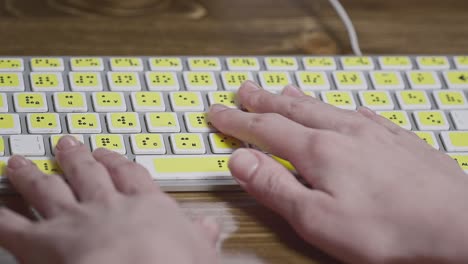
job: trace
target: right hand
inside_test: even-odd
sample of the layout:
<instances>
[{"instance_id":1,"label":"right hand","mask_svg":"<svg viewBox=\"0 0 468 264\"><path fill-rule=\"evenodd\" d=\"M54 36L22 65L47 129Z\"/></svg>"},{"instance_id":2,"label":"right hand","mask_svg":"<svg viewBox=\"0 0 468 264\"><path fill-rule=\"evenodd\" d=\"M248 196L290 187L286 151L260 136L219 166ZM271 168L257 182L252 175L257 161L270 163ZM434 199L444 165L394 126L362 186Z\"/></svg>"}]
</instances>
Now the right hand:
<instances>
[{"instance_id":1,"label":"right hand","mask_svg":"<svg viewBox=\"0 0 468 264\"><path fill-rule=\"evenodd\" d=\"M301 175L313 188L306 188L287 170L264 153L251 149L239 149L233 155L229 164L232 174L246 191L284 217L306 241L342 260L355 263L439 263L443 262L468 263L468 178L455 161L443 153L435 150L411 132L407 131L369 110L364 108L357 111L342 110L305 95L295 88L287 87L281 96L270 93L247 81L238 92L238 100L250 113L217 105L210 110L209 119L221 132L255 145L272 154L290 161Z\"/></svg>"}]
</instances>

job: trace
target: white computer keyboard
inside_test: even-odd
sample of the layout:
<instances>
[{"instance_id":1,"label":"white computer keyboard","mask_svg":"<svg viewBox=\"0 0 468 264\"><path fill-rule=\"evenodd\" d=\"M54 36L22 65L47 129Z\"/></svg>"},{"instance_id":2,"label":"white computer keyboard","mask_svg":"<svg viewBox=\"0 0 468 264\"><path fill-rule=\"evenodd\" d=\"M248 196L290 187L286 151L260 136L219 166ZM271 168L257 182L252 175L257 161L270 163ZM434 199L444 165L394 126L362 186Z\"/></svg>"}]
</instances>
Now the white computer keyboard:
<instances>
[{"instance_id":1,"label":"white computer keyboard","mask_svg":"<svg viewBox=\"0 0 468 264\"><path fill-rule=\"evenodd\" d=\"M236 108L235 92L244 80L254 80L270 91L279 92L289 83L297 85L309 95L341 108L353 110L363 104L408 130L413 130L435 148L445 151L459 162L464 171L468 171L468 102L465 95L468 90L468 56L388 56L354 57L273 56L267 57L48 57L0 58L0 175L4 175L4 169L9 156L16 154L28 156L45 174L61 173L53 158L54 145L63 134L73 134L91 149L105 147L125 155L146 167L157 181L167 190L203 190L236 186L227 168L228 155L244 143L218 133L207 121L206 112L210 105L217 103ZM9 189L6 177L0 177L1 190Z\"/></svg>"}]
</instances>

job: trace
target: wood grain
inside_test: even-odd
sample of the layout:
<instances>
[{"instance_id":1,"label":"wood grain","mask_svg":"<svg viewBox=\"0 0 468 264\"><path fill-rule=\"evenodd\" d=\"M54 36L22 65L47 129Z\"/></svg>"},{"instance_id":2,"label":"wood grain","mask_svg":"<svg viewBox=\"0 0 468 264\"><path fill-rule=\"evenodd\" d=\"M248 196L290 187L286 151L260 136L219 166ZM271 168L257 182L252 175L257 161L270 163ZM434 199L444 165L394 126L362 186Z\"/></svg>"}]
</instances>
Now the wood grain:
<instances>
[{"instance_id":1,"label":"wood grain","mask_svg":"<svg viewBox=\"0 0 468 264\"><path fill-rule=\"evenodd\" d=\"M346 33L341 22L325 0L314 1L300 0L283 1L261 0L170 0L107 1L108 5L102 3L106 1L76 0L0 0L0 49L2 55L165 55L284 54L334 54L350 52ZM468 53L468 31L466 31L468 2L455 0L417 0L397 1L375 0L348 0L342 2L349 11L358 31L364 53L402 54L407 53ZM258 204L243 192L211 193L182 193L172 194L189 215L211 215L219 219L222 224L225 239L222 248L224 263L337 263L304 243L282 219ZM26 214L29 210L17 196L3 196L0 201ZM12 263L4 257L0 255L0 263Z\"/></svg>"}]
</instances>

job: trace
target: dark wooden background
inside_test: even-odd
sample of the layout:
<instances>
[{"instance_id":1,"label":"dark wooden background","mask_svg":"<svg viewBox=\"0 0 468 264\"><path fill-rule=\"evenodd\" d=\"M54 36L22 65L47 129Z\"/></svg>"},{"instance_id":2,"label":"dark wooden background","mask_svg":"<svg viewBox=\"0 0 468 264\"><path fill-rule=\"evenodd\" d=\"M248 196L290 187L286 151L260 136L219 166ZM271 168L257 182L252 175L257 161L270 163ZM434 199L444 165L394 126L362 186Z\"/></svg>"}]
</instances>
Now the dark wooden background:
<instances>
[{"instance_id":1,"label":"dark wooden background","mask_svg":"<svg viewBox=\"0 0 468 264\"><path fill-rule=\"evenodd\" d=\"M111 0L0 0L0 55L175 55L198 54L345 54L350 52L347 36L342 24L326 0L291 0L287 1L263 0ZM468 54L468 1L458 0L401 0L397 1L379 0L343 0L358 31L363 51L369 54ZM223 226L223 263L334 263L334 261L301 241L284 221L241 192L224 193L172 193L189 215L204 214L216 217ZM5 204L12 204L18 210L26 211L19 198L3 196L0 201ZM0 259L1 263L11 262L6 258Z\"/></svg>"}]
</instances>

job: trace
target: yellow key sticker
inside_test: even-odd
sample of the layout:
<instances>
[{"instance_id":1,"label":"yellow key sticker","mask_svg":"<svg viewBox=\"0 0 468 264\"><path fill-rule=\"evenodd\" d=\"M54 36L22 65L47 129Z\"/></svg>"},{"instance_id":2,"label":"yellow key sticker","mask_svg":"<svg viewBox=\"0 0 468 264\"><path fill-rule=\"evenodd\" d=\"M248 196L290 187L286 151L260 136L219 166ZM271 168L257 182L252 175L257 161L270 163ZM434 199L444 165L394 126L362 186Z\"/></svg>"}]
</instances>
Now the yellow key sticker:
<instances>
[{"instance_id":1,"label":"yellow key sticker","mask_svg":"<svg viewBox=\"0 0 468 264\"><path fill-rule=\"evenodd\" d=\"M189 85L194 86L211 86L215 84L215 80L213 79L213 75L209 73L203 72L190 72L186 74L188 79Z\"/></svg>"},{"instance_id":2,"label":"yellow key sticker","mask_svg":"<svg viewBox=\"0 0 468 264\"><path fill-rule=\"evenodd\" d=\"M188 61L188 62L190 69L194 70L201 69L216 69L220 68L220 65L218 60L214 58L190 58Z\"/></svg>"},{"instance_id":3,"label":"yellow key sticker","mask_svg":"<svg viewBox=\"0 0 468 264\"><path fill-rule=\"evenodd\" d=\"M188 122L191 128L199 129L200 128L213 128L212 124L208 120L208 114L203 112L187 112Z\"/></svg>"},{"instance_id":4,"label":"yellow key sticker","mask_svg":"<svg viewBox=\"0 0 468 264\"><path fill-rule=\"evenodd\" d=\"M77 72L73 72L71 73L72 77L73 85L79 87L89 87L100 86L100 82L99 73L91 73L87 72L85 73Z\"/></svg>"},{"instance_id":5,"label":"yellow key sticker","mask_svg":"<svg viewBox=\"0 0 468 264\"><path fill-rule=\"evenodd\" d=\"M285 86L289 84L289 80L288 75L286 72L264 72L260 73L262 74L264 80L267 85L284 87Z\"/></svg>"},{"instance_id":6,"label":"yellow key sticker","mask_svg":"<svg viewBox=\"0 0 468 264\"><path fill-rule=\"evenodd\" d=\"M139 85L137 73L123 73L111 72L111 80L113 85L116 86L137 86Z\"/></svg>"},{"instance_id":7,"label":"yellow key sticker","mask_svg":"<svg viewBox=\"0 0 468 264\"><path fill-rule=\"evenodd\" d=\"M406 127L410 125L410 123L407 116L403 113L405 112L393 111L385 111L378 113L382 116L396 124L402 127Z\"/></svg>"},{"instance_id":8,"label":"yellow key sticker","mask_svg":"<svg viewBox=\"0 0 468 264\"><path fill-rule=\"evenodd\" d=\"M31 158L31 161L37 166L40 171L48 175L58 174L62 174L62 171L55 160L47 159L39 159Z\"/></svg>"},{"instance_id":9,"label":"yellow key sticker","mask_svg":"<svg viewBox=\"0 0 468 264\"><path fill-rule=\"evenodd\" d=\"M22 108L36 108L43 107L46 105L44 99L44 98L41 94L33 93L19 93L17 99L18 97L18 105Z\"/></svg>"},{"instance_id":10,"label":"yellow key sticker","mask_svg":"<svg viewBox=\"0 0 468 264\"><path fill-rule=\"evenodd\" d=\"M181 60L179 58L169 57L162 57L160 58L154 58L150 60L150 64L152 65L152 68L161 68L165 69L170 68L175 68L179 69L182 68Z\"/></svg>"},{"instance_id":11,"label":"yellow key sticker","mask_svg":"<svg viewBox=\"0 0 468 264\"><path fill-rule=\"evenodd\" d=\"M15 127L15 120L12 114L0 114L0 129L11 129Z\"/></svg>"},{"instance_id":12,"label":"yellow key sticker","mask_svg":"<svg viewBox=\"0 0 468 264\"><path fill-rule=\"evenodd\" d=\"M409 74L411 82L416 85L434 85L438 84L438 83L434 76L431 72L410 72Z\"/></svg>"},{"instance_id":13,"label":"yellow key sticker","mask_svg":"<svg viewBox=\"0 0 468 264\"><path fill-rule=\"evenodd\" d=\"M221 133L214 133L210 136L213 138L212 144L214 145L213 148L220 149L236 149L242 147L243 145L241 141L233 137L225 135Z\"/></svg>"},{"instance_id":14,"label":"yellow key sticker","mask_svg":"<svg viewBox=\"0 0 468 264\"><path fill-rule=\"evenodd\" d=\"M335 106L349 106L353 105L353 99L352 99L350 94L346 92L330 91L332 92L326 92L325 95L327 103L328 103Z\"/></svg>"},{"instance_id":15,"label":"yellow key sticker","mask_svg":"<svg viewBox=\"0 0 468 264\"><path fill-rule=\"evenodd\" d=\"M460 67L464 68L468 67L468 56L456 56L454 59L457 66Z\"/></svg>"},{"instance_id":16,"label":"yellow key sticker","mask_svg":"<svg viewBox=\"0 0 468 264\"><path fill-rule=\"evenodd\" d=\"M396 86L401 85L401 81L397 73L393 72L374 72L370 73L372 74L376 83L374 83L378 86Z\"/></svg>"},{"instance_id":17,"label":"yellow key sticker","mask_svg":"<svg viewBox=\"0 0 468 264\"><path fill-rule=\"evenodd\" d=\"M445 117L442 112L430 111L422 111L420 112L415 112L416 117L417 117L422 125L429 126L445 126L447 125Z\"/></svg>"},{"instance_id":18,"label":"yellow key sticker","mask_svg":"<svg viewBox=\"0 0 468 264\"><path fill-rule=\"evenodd\" d=\"M437 94L437 95L441 104L449 106L448 105L452 106L457 105L464 105L466 104L465 99L461 91L442 91Z\"/></svg>"},{"instance_id":19,"label":"yellow key sticker","mask_svg":"<svg viewBox=\"0 0 468 264\"><path fill-rule=\"evenodd\" d=\"M0 178L1 176L5 177L6 175L7 162L6 162L2 160L0 160Z\"/></svg>"},{"instance_id":20,"label":"yellow key sticker","mask_svg":"<svg viewBox=\"0 0 468 264\"><path fill-rule=\"evenodd\" d=\"M421 91L402 91L401 94L402 99L405 104L410 105L424 105L428 103L428 100L425 92Z\"/></svg>"},{"instance_id":21,"label":"yellow key sticker","mask_svg":"<svg viewBox=\"0 0 468 264\"><path fill-rule=\"evenodd\" d=\"M411 65L411 61L409 57L403 56L384 56L386 57L381 57L381 63L385 68L385 66L390 67L407 67Z\"/></svg>"},{"instance_id":22,"label":"yellow key sticker","mask_svg":"<svg viewBox=\"0 0 468 264\"><path fill-rule=\"evenodd\" d=\"M232 87L239 87L246 81L250 79L250 75L246 72L234 72L230 71L232 72L223 72L223 79L226 83L226 85L228 85Z\"/></svg>"},{"instance_id":23,"label":"yellow key sticker","mask_svg":"<svg viewBox=\"0 0 468 264\"><path fill-rule=\"evenodd\" d=\"M19 75L15 73L0 73L0 91L2 87L16 87L20 86L21 82L20 83Z\"/></svg>"},{"instance_id":24,"label":"yellow key sticker","mask_svg":"<svg viewBox=\"0 0 468 264\"><path fill-rule=\"evenodd\" d=\"M111 61L111 66L115 68L124 68L126 67L130 68L135 67L140 67L142 66L141 61L139 58L112 58Z\"/></svg>"},{"instance_id":25,"label":"yellow key sticker","mask_svg":"<svg viewBox=\"0 0 468 264\"><path fill-rule=\"evenodd\" d=\"M5 153L5 148L4 141L2 136L0 136L0 155L3 155L4 151Z\"/></svg>"},{"instance_id":26,"label":"yellow key sticker","mask_svg":"<svg viewBox=\"0 0 468 264\"><path fill-rule=\"evenodd\" d=\"M287 169L290 171L294 172L296 171L293 165L288 161L283 159L276 156L271 156L273 159L282 165Z\"/></svg>"},{"instance_id":27,"label":"yellow key sticker","mask_svg":"<svg viewBox=\"0 0 468 264\"><path fill-rule=\"evenodd\" d=\"M83 95L83 94L75 92L62 92L56 94L58 102L59 107L62 108L81 108L85 106L85 99Z\"/></svg>"},{"instance_id":28,"label":"yellow key sticker","mask_svg":"<svg viewBox=\"0 0 468 264\"><path fill-rule=\"evenodd\" d=\"M368 106L385 106L390 104L391 103L391 99L389 97L388 93L381 91L367 91L362 93L364 101L363 100L363 105Z\"/></svg>"},{"instance_id":29,"label":"yellow key sticker","mask_svg":"<svg viewBox=\"0 0 468 264\"><path fill-rule=\"evenodd\" d=\"M120 150L124 148L124 144L123 141L122 136L118 135L106 134L102 134L100 135L96 135L95 138L95 146L98 148L105 148L111 150Z\"/></svg>"},{"instance_id":30,"label":"yellow key sticker","mask_svg":"<svg viewBox=\"0 0 468 264\"><path fill-rule=\"evenodd\" d=\"M23 63L21 59L16 59L10 58L12 59L0 59L0 69L3 70L14 70L21 71L23 68Z\"/></svg>"},{"instance_id":31,"label":"yellow key sticker","mask_svg":"<svg viewBox=\"0 0 468 264\"><path fill-rule=\"evenodd\" d=\"M198 134L184 133L180 133L182 134L177 134L173 135L174 137L175 144L177 149L184 150L197 150L203 148L204 146L199 135Z\"/></svg>"},{"instance_id":32,"label":"yellow key sticker","mask_svg":"<svg viewBox=\"0 0 468 264\"><path fill-rule=\"evenodd\" d=\"M63 67L62 62L60 59L56 58L34 58L31 60L31 64L33 68L59 68Z\"/></svg>"},{"instance_id":33,"label":"yellow key sticker","mask_svg":"<svg viewBox=\"0 0 468 264\"><path fill-rule=\"evenodd\" d=\"M451 142L452 145L456 147L468 147L468 132L462 132L456 131L458 132L449 132L449 138Z\"/></svg>"},{"instance_id":34,"label":"yellow key sticker","mask_svg":"<svg viewBox=\"0 0 468 264\"><path fill-rule=\"evenodd\" d=\"M40 113L42 114L31 114L30 117L30 123L32 128L40 129L55 128L59 126L56 114L44 113Z\"/></svg>"},{"instance_id":35,"label":"yellow key sticker","mask_svg":"<svg viewBox=\"0 0 468 264\"><path fill-rule=\"evenodd\" d=\"M333 57L309 57L304 59L304 64L306 68L325 68L334 67L336 64Z\"/></svg>"},{"instance_id":36,"label":"yellow key sticker","mask_svg":"<svg viewBox=\"0 0 468 264\"><path fill-rule=\"evenodd\" d=\"M435 147L437 146L435 141L434 138L434 134L432 132L428 132L417 131L413 132L421 139L425 141L427 143L433 147Z\"/></svg>"},{"instance_id":37,"label":"yellow key sticker","mask_svg":"<svg viewBox=\"0 0 468 264\"><path fill-rule=\"evenodd\" d=\"M427 56L423 57L420 57L419 60L420 65L423 66L433 67L436 66L444 66L448 65L447 59L445 57L437 56Z\"/></svg>"},{"instance_id":38,"label":"yellow key sticker","mask_svg":"<svg viewBox=\"0 0 468 264\"><path fill-rule=\"evenodd\" d=\"M161 94L157 92L136 92L135 95L136 102L137 106L144 107L161 107L163 104L163 100Z\"/></svg>"},{"instance_id":39,"label":"yellow key sticker","mask_svg":"<svg viewBox=\"0 0 468 264\"><path fill-rule=\"evenodd\" d=\"M57 75L56 74L42 73L33 73L35 74L31 74L32 82L35 88L47 88L56 87L60 85L60 82Z\"/></svg>"},{"instance_id":40,"label":"yellow key sticker","mask_svg":"<svg viewBox=\"0 0 468 264\"><path fill-rule=\"evenodd\" d=\"M461 168L466 171L468 170L468 155L458 154L448 154L455 160L456 160Z\"/></svg>"},{"instance_id":41,"label":"yellow key sticker","mask_svg":"<svg viewBox=\"0 0 468 264\"><path fill-rule=\"evenodd\" d=\"M234 92L213 92L212 97L212 104L221 104L230 107L237 107L236 100L236 96Z\"/></svg>"},{"instance_id":42,"label":"yellow key sticker","mask_svg":"<svg viewBox=\"0 0 468 264\"><path fill-rule=\"evenodd\" d=\"M220 156L186 157L157 158L154 158L153 162L156 173L199 173L222 172L228 172L229 170L227 164L228 164L229 156L220 155Z\"/></svg>"},{"instance_id":43,"label":"yellow key sticker","mask_svg":"<svg viewBox=\"0 0 468 264\"><path fill-rule=\"evenodd\" d=\"M148 74L149 78L149 79L151 86L156 86L154 87L161 86L165 87L170 86L176 86L177 84L175 79L175 75L171 72L152 72Z\"/></svg>"},{"instance_id":44,"label":"yellow key sticker","mask_svg":"<svg viewBox=\"0 0 468 264\"><path fill-rule=\"evenodd\" d=\"M447 80L449 85L464 85L468 84L468 71L450 71L446 73L447 75Z\"/></svg>"},{"instance_id":45,"label":"yellow key sticker","mask_svg":"<svg viewBox=\"0 0 468 264\"><path fill-rule=\"evenodd\" d=\"M91 114L72 114L71 117L71 123L74 128L79 129L88 129L86 128L92 129L99 128L99 121L96 116L97 115Z\"/></svg>"},{"instance_id":46,"label":"yellow key sticker","mask_svg":"<svg viewBox=\"0 0 468 264\"><path fill-rule=\"evenodd\" d=\"M357 57L344 57L342 60L343 66L346 67L367 66L371 66L372 65L372 61L371 58L367 57L355 56Z\"/></svg>"},{"instance_id":47,"label":"yellow key sticker","mask_svg":"<svg viewBox=\"0 0 468 264\"><path fill-rule=\"evenodd\" d=\"M173 103L174 101L175 106L185 107L194 106L200 106L202 103L199 98L199 94L195 92L176 92L172 94L174 99Z\"/></svg>"},{"instance_id":48,"label":"yellow key sticker","mask_svg":"<svg viewBox=\"0 0 468 264\"><path fill-rule=\"evenodd\" d=\"M100 59L98 58L72 58L71 60L71 64L73 68L91 68L102 67L102 63Z\"/></svg>"},{"instance_id":49,"label":"yellow key sticker","mask_svg":"<svg viewBox=\"0 0 468 264\"><path fill-rule=\"evenodd\" d=\"M364 81L361 77L361 75L357 72L351 72L339 71L341 72L336 72L336 80L340 83L337 85L345 85L343 86L350 85L361 85L365 82Z\"/></svg>"},{"instance_id":50,"label":"yellow key sticker","mask_svg":"<svg viewBox=\"0 0 468 264\"><path fill-rule=\"evenodd\" d=\"M136 113L112 113L111 115L110 113L111 119L111 123L112 127L117 128L137 128L139 124L138 117Z\"/></svg>"},{"instance_id":51,"label":"yellow key sticker","mask_svg":"<svg viewBox=\"0 0 468 264\"><path fill-rule=\"evenodd\" d=\"M151 127L173 127L173 128L177 127L178 123L177 118L173 113L167 112L164 112L160 113L150 113L149 116L149 122Z\"/></svg>"},{"instance_id":52,"label":"yellow key sticker","mask_svg":"<svg viewBox=\"0 0 468 264\"><path fill-rule=\"evenodd\" d=\"M288 67L293 67L297 65L297 62L295 58L289 57L267 57L265 60L267 67L277 68Z\"/></svg>"},{"instance_id":53,"label":"yellow key sticker","mask_svg":"<svg viewBox=\"0 0 468 264\"><path fill-rule=\"evenodd\" d=\"M299 82L305 85L310 86L321 86L321 87L327 84L324 73L316 72L300 72L298 75L299 79Z\"/></svg>"},{"instance_id":54,"label":"yellow key sticker","mask_svg":"<svg viewBox=\"0 0 468 264\"><path fill-rule=\"evenodd\" d=\"M97 101L97 105L103 107L107 107L112 106L110 107L117 106L122 106L124 103L123 99L121 94L117 92L98 92L95 94Z\"/></svg>"},{"instance_id":55,"label":"yellow key sticker","mask_svg":"<svg viewBox=\"0 0 468 264\"><path fill-rule=\"evenodd\" d=\"M235 57L233 58L229 58L227 59L227 63L232 69L232 67L237 68L255 68L259 67L258 62L259 61L255 58L243 57Z\"/></svg>"},{"instance_id":56,"label":"yellow key sticker","mask_svg":"<svg viewBox=\"0 0 468 264\"><path fill-rule=\"evenodd\" d=\"M139 135L135 135L136 143L136 144L139 149L148 149L146 150L156 149L160 148L164 146L162 136L157 134L137 134Z\"/></svg>"}]
</instances>

